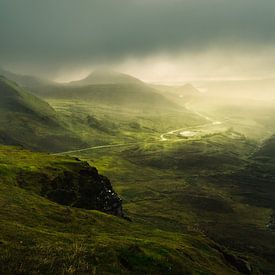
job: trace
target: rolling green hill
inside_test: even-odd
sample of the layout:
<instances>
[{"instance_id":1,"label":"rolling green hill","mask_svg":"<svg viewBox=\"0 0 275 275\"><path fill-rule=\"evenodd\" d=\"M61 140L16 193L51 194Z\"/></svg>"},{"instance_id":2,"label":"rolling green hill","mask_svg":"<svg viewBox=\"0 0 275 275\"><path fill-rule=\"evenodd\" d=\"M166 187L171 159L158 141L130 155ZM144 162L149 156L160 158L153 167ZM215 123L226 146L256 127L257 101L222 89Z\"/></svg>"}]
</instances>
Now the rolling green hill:
<instances>
[{"instance_id":1,"label":"rolling green hill","mask_svg":"<svg viewBox=\"0 0 275 275\"><path fill-rule=\"evenodd\" d=\"M121 108L132 110L138 110L144 112L153 112L157 110L166 111L183 109L162 95L160 95L158 91L140 80L128 75L117 72L105 71L99 70L92 73L86 78L82 80L73 82L66 84L49 83L48 85L41 85L35 89L31 88L31 92L42 97L47 99L80 100L96 105L110 106L112 107L117 106Z\"/></svg>"},{"instance_id":2,"label":"rolling green hill","mask_svg":"<svg viewBox=\"0 0 275 275\"><path fill-rule=\"evenodd\" d=\"M153 226L149 226L140 222L131 222L121 218L93 210L87 210L59 204L51 200L41 192L45 188L56 186L57 180L69 172L75 175L74 182L92 168L74 158L51 156L47 154L35 153L12 147L0 146L0 220L0 274L69 274L73 273L82 274L183 274L239 274L242 270L247 271L246 261L237 254L209 240L202 234L194 232L186 233L180 233L161 230ZM101 182L89 180L91 185L100 186ZM99 176L95 173L92 179ZM78 184L85 184L80 180Z\"/></svg>"},{"instance_id":3,"label":"rolling green hill","mask_svg":"<svg viewBox=\"0 0 275 275\"><path fill-rule=\"evenodd\" d=\"M57 151L71 148L73 147L78 148L84 145L78 138L78 137L64 128L61 124L55 111L49 104L38 98L32 95L16 84L3 77L0 77L0 143L5 144L14 144L23 146L31 149L49 151Z\"/></svg>"},{"instance_id":4,"label":"rolling green hill","mask_svg":"<svg viewBox=\"0 0 275 275\"><path fill-rule=\"evenodd\" d=\"M37 93L46 98L48 104L5 78L0 79L0 140L6 144L19 144L36 150L59 151L76 157L65 157L32 152L12 147L0 146L0 220L0 265L9 269L0 272L33 273L146 274L267 274L274 271L275 224L274 201L274 137L260 145L260 141L252 139L236 129L236 120L223 119L215 121L216 116L196 115L196 111L188 110L183 107L189 99L196 97L197 91L191 86L167 94L143 83L111 83L86 85L50 85L38 88ZM81 143L78 136L87 143L84 151L74 151ZM116 194L107 178L98 174L88 163L112 180ZM182 136L182 132L194 131L195 135L190 137ZM105 213L128 217L131 221ZM123 214L121 210L120 197L123 201ZM180 98L183 108L177 105ZM185 90L186 96L180 97ZM249 126L258 131L253 125Z\"/></svg>"},{"instance_id":5,"label":"rolling green hill","mask_svg":"<svg viewBox=\"0 0 275 275\"><path fill-rule=\"evenodd\" d=\"M231 130L195 137L187 139L181 138L155 144L139 144L126 148L106 149L73 153L72 155L84 159L98 168L100 172L111 178L114 186L124 202L124 210L134 221L147 223L148 225L175 232L201 232L216 243L241 254L251 265L252 272L247 270L242 272L248 274L273 274L275 270L274 261L275 236L273 231L275 227L274 203L274 163L268 166L253 158L258 148L257 143Z\"/></svg>"},{"instance_id":6,"label":"rolling green hill","mask_svg":"<svg viewBox=\"0 0 275 275\"><path fill-rule=\"evenodd\" d=\"M121 108L132 109L149 113L158 110L168 111L175 110L179 110L180 108L177 104L170 101L145 84L135 84L129 83L123 84L102 84L83 86L74 86L70 85L56 86L49 86L42 91L41 96L53 99L64 99L62 100L71 99L80 100L94 104L114 107L117 106Z\"/></svg>"}]
</instances>

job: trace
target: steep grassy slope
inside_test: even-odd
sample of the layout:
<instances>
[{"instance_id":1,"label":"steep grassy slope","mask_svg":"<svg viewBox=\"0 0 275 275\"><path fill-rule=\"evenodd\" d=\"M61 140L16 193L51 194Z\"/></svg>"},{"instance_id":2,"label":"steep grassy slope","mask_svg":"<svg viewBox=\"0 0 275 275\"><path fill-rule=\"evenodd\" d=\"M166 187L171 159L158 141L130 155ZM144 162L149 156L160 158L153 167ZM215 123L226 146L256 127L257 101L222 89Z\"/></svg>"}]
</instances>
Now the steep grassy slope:
<instances>
[{"instance_id":1,"label":"steep grassy slope","mask_svg":"<svg viewBox=\"0 0 275 275\"><path fill-rule=\"evenodd\" d=\"M47 103L32 95L12 82L3 77L0 77L0 142L6 144L14 144L37 150L53 151L64 150L68 148L76 147L77 148L84 145L77 136L73 134L64 128L59 121L56 113L52 107Z\"/></svg>"},{"instance_id":2,"label":"steep grassy slope","mask_svg":"<svg viewBox=\"0 0 275 275\"><path fill-rule=\"evenodd\" d=\"M39 195L40 184L49 184L49 180L35 181L44 174L49 178L68 171L78 173L80 162L76 159L64 157L56 157L3 146L0 149L0 219L0 273L7 274L25 274L40 273L53 274L70 273L115 274L168 274L196 273L211 274L238 274L245 265L245 261L237 255L210 241L199 233L191 232L184 234L160 230L142 223L130 222L117 217L107 215L100 212L59 205ZM22 179L25 180L26 185L21 185Z\"/></svg>"},{"instance_id":3,"label":"steep grassy slope","mask_svg":"<svg viewBox=\"0 0 275 275\"><path fill-rule=\"evenodd\" d=\"M14 111L34 113L42 118L44 117L50 120L55 120L55 115L54 110L45 102L28 93L21 88L15 83L10 81L4 77L0 77L0 94L1 98L0 105L1 109L7 111Z\"/></svg>"},{"instance_id":4,"label":"steep grassy slope","mask_svg":"<svg viewBox=\"0 0 275 275\"><path fill-rule=\"evenodd\" d=\"M0 68L0 75L4 76L8 79L12 80L12 81L17 83L21 86L24 87L29 90L36 89L40 87L51 85L55 84L49 80L43 79L38 77L27 75L22 75L11 72Z\"/></svg>"},{"instance_id":5,"label":"steep grassy slope","mask_svg":"<svg viewBox=\"0 0 275 275\"><path fill-rule=\"evenodd\" d=\"M60 204L74 207L99 210L109 213L122 216L121 201L113 189L109 180L105 177L98 174L96 168L90 166L86 163L73 158L60 158L39 153L36 153L13 147L0 146L0 165L1 181L5 183L9 183L27 190L38 195L45 197Z\"/></svg>"}]
</instances>

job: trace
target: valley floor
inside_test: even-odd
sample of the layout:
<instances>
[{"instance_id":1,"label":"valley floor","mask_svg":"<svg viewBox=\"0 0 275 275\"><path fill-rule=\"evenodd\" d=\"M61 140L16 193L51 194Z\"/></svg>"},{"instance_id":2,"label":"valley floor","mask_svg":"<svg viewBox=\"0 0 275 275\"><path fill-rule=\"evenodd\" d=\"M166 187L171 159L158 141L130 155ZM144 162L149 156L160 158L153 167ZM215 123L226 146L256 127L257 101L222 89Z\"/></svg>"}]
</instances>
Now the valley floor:
<instances>
[{"instance_id":1,"label":"valley floor","mask_svg":"<svg viewBox=\"0 0 275 275\"><path fill-rule=\"evenodd\" d=\"M79 149L66 151L53 154L38 154L17 150L13 153L8 153L9 148L3 148L0 157L1 186L0 206L1 226L0 251L1 273L10 274L14 272L24 274L72 274L76 273L105 274L275 274L275 234L273 230L273 223L275 204L273 196L274 186L273 157L266 158L261 151L264 146L262 139L267 135L264 130L260 139L257 135L246 135L252 132L250 123L237 124L238 131L234 126L234 118L226 116L217 116L201 113L194 117L190 109L183 112L172 112L161 115L142 114L102 107L96 109L82 102L49 100L72 133L78 133L89 146ZM17 184L20 177L33 182L47 174L65 171L75 166L80 160L98 168L100 173L107 176L111 181L115 190L123 201L123 208L127 218L115 217L95 211L60 205L38 195L36 189L26 190ZM190 136L181 133L185 131L197 133Z\"/></svg>"},{"instance_id":2,"label":"valley floor","mask_svg":"<svg viewBox=\"0 0 275 275\"><path fill-rule=\"evenodd\" d=\"M87 161L98 168L101 173L106 175L111 179L117 191L123 200L124 209L133 222L177 234L201 234L218 245L236 253L245 262L249 263L245 272L249 272L249 265L253 266L255 273L275 273L274 259L275 243L275 235L268 227L271 218L274 205L257 205L257 189L253 190L256 199L247 203L247 195L241 186L242 182L241 176L236 179L239 174L246 173L247 166L255 164L251 158L258 149L259 141L246 138L244 134L235 131L229 118L220 121L201 114L205 119L205 123L169 130L152 141L148 138L144 142L140 141L126 143L97 146L74 151L61 153L71 155ZM196 131L196 135L186 138L179 134L183 131Z\"/></svg>"}]
</instances>

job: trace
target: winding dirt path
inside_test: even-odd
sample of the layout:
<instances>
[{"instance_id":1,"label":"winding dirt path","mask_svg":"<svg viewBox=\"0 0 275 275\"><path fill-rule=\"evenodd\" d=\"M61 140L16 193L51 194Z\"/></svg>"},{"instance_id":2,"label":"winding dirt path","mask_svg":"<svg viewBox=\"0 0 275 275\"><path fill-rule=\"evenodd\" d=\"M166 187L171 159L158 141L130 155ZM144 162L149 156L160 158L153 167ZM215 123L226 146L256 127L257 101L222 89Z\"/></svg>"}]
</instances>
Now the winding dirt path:
<instances>
[{"instance_id":1,"label":"winding dirt path","mask_svg":"<svg viewBox=\"0 0 275 275\"><path fill-rule=\"evenodd\" d=\"M216 121L209 117L202 114L191 108L190 108L188 104L186 104L185 108L203 118L209 122L200 125L194 126L184 127L166 132L160 135L160 140L156 139L156 140L148 143L154 143L168 141L172 141L172 139L166 137L176 134L177 132L189 130L195 130L203 128L212 125L219 125L224 123L224 120L223 122L219 121ZM145 142L140 141L138 142L134 142L115 144L107 144L105 145L93 146L81 149L67 151L58 153L54 153L53 155L63 155L82 152L99 149L109 148L118 147L126 147L132 145L142 144Z\"/></svg>"}]
</instances>

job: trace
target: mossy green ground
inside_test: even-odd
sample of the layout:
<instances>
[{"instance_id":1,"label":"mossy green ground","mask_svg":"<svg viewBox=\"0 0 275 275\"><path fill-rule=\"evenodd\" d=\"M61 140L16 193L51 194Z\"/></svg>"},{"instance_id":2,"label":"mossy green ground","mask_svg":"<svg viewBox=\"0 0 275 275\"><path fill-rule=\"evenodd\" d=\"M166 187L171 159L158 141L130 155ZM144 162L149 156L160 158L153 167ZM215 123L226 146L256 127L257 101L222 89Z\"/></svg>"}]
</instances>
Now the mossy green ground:
<instances>
[{"instance_id":1,"label":"mossy green ground","mask_svg":"<svg viewBox=\"0 0 275 275\"><path fill-rule=\"evenodd\" d=\"M249 257L254 266L265 272L274 271L275 234L267 228L274 206L270 205L266 206L258 205L255 199L247 203L246 195L242 189L242 182L237 180L229 180L231 176L237 173L250 173L245 171L246 167L253 164L251 157L257 149L257 144L240 135L236 138L228 132L188 141L164 142L160 144L134 146L122 149L118 148L110 150L106 149L89 151L77 154L81 158L87 160L93 165L97 166L100 172L105 174L113 180L113 184L124 202L124 208L128 215L136 222L179 233L186 232L200 232L221 245L238 252ZM251 191L257 199L257 190L262 191L254 187ZM265 186L272 192L271 186ZM269 200L267 195L264 200Z\"/></svg>"},{"instance_id":2,"label":"mossy green ground","mask_svg":"<svg viewBox=\"0 0 275 275\"><path fill-rule=\"evenodd\" d=\"M12 147L0 147L0 170L1 174L0 191L0 215L1 219L0 230L0 258L2 274L13 274L17 273L34 274L88 273L97 274L129 273L178 274L187 273L210 274L214 273L233 274L238 271L226 262L214 243L198 232L183 233L166 230L162 230L157 226L153 226L143 222L129 221L99 212L67 207L59 205L39 196L35 192L20 188L16 183L17 172L31 170L35 178L35 173L56 173L56 169L73 169L73 164L77 162L75 159L30 152Z\"/></svg>"},{"instance_id":3,"label":"mossy green ground","mask_svg":"<svg viewBox=\"0 0 275 275\"><path fill-rule=\"evenodd\" d=\"M159 135L164 132L181 127L197 126L206 122L201 118L196 119L176 114L170 116L166 114L162 116L142 115L139 122L142 126L136 131L129 129L130 121L138 121L136 114L125 111L123 120L123 110L116 112L109 108L102 110L98 108L92 109L90 104L80 104L75 102L71 104L52 100L52 104L63 113L70 108L82 107L78 110L85 113L91 112L100 118L109 113L121 128L126 127L133 140L139 140L144 142L124 147L89 150L84 152L72 154L88 161L111 179L116 190L124 201L124 208L127 213L135 222L162 229L179 233L188 232L199 232L223 246L249 257L254 266L267 273L275 269L274 264L275 236L267 227L275 205L257 205L257 197L264 192L254 185L261 184L260 180L250 187L250 194L254 194L254 199L248 203L247 194L247 186L241 180L241 174L251 173L246 168L254 163L252 156L259 149L260 141L268 135L270 117L266 116L267 112L264 108L255 110L250 105L246 108L235 108L236 112L230 116L226 109L211 108L201 109L204 113L225 122L221 125L200 127L201 134L189 139L184 139L174 135L168 137L168 141L160 142ZM262 200L268 201L267 189ZM119 135L114 134L111 140L116 141ZM266 173L270 175L271 167ZM260 120L263 126L258 127ZM271 191L270 185L265 187Z\"/></svg>"},{"instance_id":4,"label":"mossy green ground","mask_svg":"<svg viewBox=\"0 0 275 275\"><path fill-rule=\"evenodd\" d=\"M50 151L50 152L76 148L88 145L79 139L78 135L68 131L56 112L49 104L33 95L23 88L1 76L0 77L0 144L16 145L20 145L33 150Z\"/></svg>"}]
</instances>

